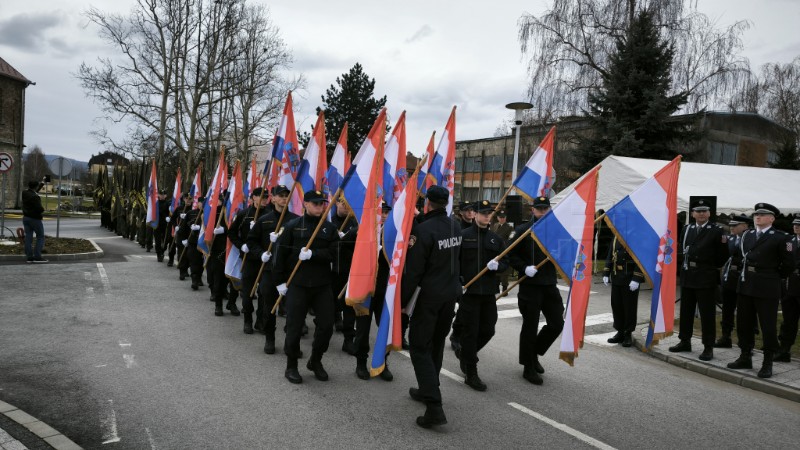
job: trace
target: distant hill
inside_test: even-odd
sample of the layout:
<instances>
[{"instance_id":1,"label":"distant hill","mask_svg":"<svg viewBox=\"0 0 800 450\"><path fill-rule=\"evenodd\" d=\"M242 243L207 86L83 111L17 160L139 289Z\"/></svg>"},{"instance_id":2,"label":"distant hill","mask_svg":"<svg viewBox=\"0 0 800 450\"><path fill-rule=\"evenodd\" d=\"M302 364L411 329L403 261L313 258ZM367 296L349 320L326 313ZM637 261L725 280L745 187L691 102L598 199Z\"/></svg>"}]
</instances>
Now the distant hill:
<instances>
[{"instance_id":1,"label":"distant hill","mask_svg":"<svg viewBox=\"0 0 800 450\"><path fill-rule=\"evenodd\" d=\"M81 175L85 174L88 170L88 162L84 161L80 161L70 158L64 158L71 162L74 170L76 171L76 175ZM44 156L48 164L53 160L61 156L59 155L55 155L45 154Z\"/></svg>"}]
</instances>

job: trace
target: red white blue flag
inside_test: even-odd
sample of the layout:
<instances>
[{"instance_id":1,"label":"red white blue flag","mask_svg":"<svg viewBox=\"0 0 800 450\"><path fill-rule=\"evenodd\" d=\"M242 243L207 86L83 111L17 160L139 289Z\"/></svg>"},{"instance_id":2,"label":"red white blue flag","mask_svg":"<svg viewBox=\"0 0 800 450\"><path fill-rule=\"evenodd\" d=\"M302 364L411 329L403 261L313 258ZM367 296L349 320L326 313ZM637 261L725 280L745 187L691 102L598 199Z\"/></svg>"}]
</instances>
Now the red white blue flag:
<instances>
[{"instance_id":1,"label":"red white blue flag","mask_svg":"<svg viewBox=\"0 0 800 450\"><path fill-rule=\"evenodd\" d=\"M190 187L189 194L191 198L193 203L191 207L196 209L198 200L202 194L202 181L201 177L202 165L198 165L198 167L196 171L196 175L193 180L192 184Z\"/></svg>"},{"instance_id":2,"label":"red white blue flag","mask_svg":"<svg viewBox=\"0 0 800 450\"><path fill-rule=\"evenodd\" d=\"M146 201L146 222L153 228L157 228L159 220L159 213L157 205L157 197L158 193L157 178L155 160L153 160L152 163L150 178L148 184L146 195L147 200Z\"/></svg>"},{"instance_id":3,"label":"red white blue flag","mask_svg":"<svg viewBox=\"0 0 800 450\"><path fill-rule=\"evenodd\" d=\"M403 111L394 128L391 136L385 146L383 168L383 198L385 203L392 207L394 206L396 200L402 193L407 181L406 160L406 139L405 118L406 112Z\"/></svg>"},{"instance_id":4,"label":"red white blue flag","mask_svg":"<svg viewBox=\"0 0 800 450\"><path fill-rule=\"evenodd\" d=\"M316 123L314 127L312 136L306 148L297 173L295 189L298 196L302 199L306 192L318 190L323 191L325 184L325 176L327 172L327 152L325 134L324 110L319 112Z\"/></svg>"},{"instance_id":5,"label":"red white blue flag","mask_svg":"<svg viewBox=\"0 0 800 450\"><path fill-rule=\"evenodd\" d=\"M435 153L434 141L435 139L435 130L432 134L426 149L427 158L420 169L420 173L417 179L419 197L420 196L424 198L426 195L429 187L434 184L434 179L429 175L430 167L434 159Z\"/></svg>"},{"instance_id":6,"label":"red white blue flag","mask_svg":"<svg viewBox=\"0 0 800 450\"><path fill-rule=\"evenodd\" d=\"M243 179L242 190L245 201L250 198L251 191L260 186L260 182L257 168L257 164L255 159L253 159L249 168L244 178Z\"/></svg>"},{"instance_id":7,"label":"red white blue flag","mask_svg":"<svg viewBox=\"0 0 800 450\"><path fill-rule=\"evenodd\" d=\"M434 184L444 187L449 191L449 198L447 208L447 215L452 214L453 205L454 185L455 163L456 113L456 108L454 105L433 159L430 166L429 173L433 180Z\"/></svg>"},{"instance_id":8,"label":"red white blue flag","mask_svg":"<svg viewBox=\"0 0 800 450\"><path fill-rule=\"evenodd\" d=\"M280 125L273 142L272 157L269 163L265 165L266 186L269 191L276 185L284 185L290 187L294 185L300 160L299 147L293 114L291 90L289 91ZM299 215L303 215L302 197L298 196L298 192L293 192L288 205L290 212Z\"/></svg>"},{"instance_id":9,"label":"red white blue flag","mask_svg":"<svg viewBox=\"0 0 800 450\"><path fill-rule=\"evenodd\" d=\"M342 184L342 195L359 223L359 231L357 235L350 274L346 292L346 303L354 308L358 315L368 314L370 300L374 292L377 273L378 243L378 218L381 209L379 187L382 183L382 169L386 113L385 108L380 112L367 137L356 156Z\"/></svg>"},{"instance_id":10,"label":"red white blue flag","mask_svg":"<svg viewBox=\"0 0 800 450\"><path fill-rule=\"evenodd\" d=\"M229 229L236 214L245 207L245 198L242 187L243 182L242 180L240 162L237 160L228 187L229 194L226 200L225 208L226 214L226 221ZM226 256L224 272L227 277L231 279L235 288L240 290L242 276L241 272L242 266L242 260L239 249L228 239L226 249Z\"/></svg>"},{"instance_id":11,"label":"red white blue flag","mask_svg":"<svg viewBox=\"0 0 800 450\"><path fill-rule=\"evenodd\" d=\"M170 213L174 213L177 209L180 203L181 195L181 190L182 180L181 171L178 167L177 173L176 180L174 185L173 192L169 208Z\"/></svg>"},{"instance_id":12,"label":"red white blue flag","mask_svg":"<svg viewBox=\"0 0 800 450\"><path fill-rule=\"evenodd\" d=\"M331 160L326 176L326 181L325 192L331 202L336 201L331 197L335 195L341 186L345 176L350 168L350 156L347 150L348 124L349 123L345 122ZM335 203L330 209L328 221L337 215Z\"/></svg>"},{"instance_id":13,"label":"red white blue flag","mask_svg":"<svg viewBox=\"0 0 800 450\"><path fill-rule=\"evenodd\" d=\"M203 222L201 226L200 234L203 238L198 240L197 248L205 254L209 254L211 245L214 238L213 230L217 225L217 208L219 204L219 196L222 191L223 177L226 171L224 155L224 148L220 152L220 157L215 174L208 189L203 209Z\"/></svg>"},{"instance_id":14,"label":"red white blue flag","mask_svg":"<svg viewBox=\"0 0 800 450\"><path fill-rule=\"evenodd\" d=\"M553 167L554 143L556 128L553 126L531 156L517 177L513 184L521 194L529 200L538 197L548 197L553 185L555 174Z\"/></svg>"},{"instance_id":15,"label":"red white blue flag","mask_svg":"<svg viewBox=\"0 0 800 450\"><path fill-rule=\"evenodd\" d=\"M533 237L553 263L561 277L569 283L570 289L567 302L565 322L561 341L560 358L572 366L579 350L583 345L584 329L592 278L592 267L594 216L598 177L600 165L587 173L572 192L552 208L550 212L533 224Z\"/></svg>"},{"instance_id":16,"label":"red white blue flag","mask_svg":"<svg viewBox=\"0 0 800 450\"><path fill-rule=\"evenodd\" d=\"M677 269L677 188L679 175L681 156L678 156L635 190L612 207L606 212L605 221L614 232L643 271L646 279L653 285L650 322L645 347L647 349L664 337L669 337L673 333Z\"/></svg>"}]
</instances>

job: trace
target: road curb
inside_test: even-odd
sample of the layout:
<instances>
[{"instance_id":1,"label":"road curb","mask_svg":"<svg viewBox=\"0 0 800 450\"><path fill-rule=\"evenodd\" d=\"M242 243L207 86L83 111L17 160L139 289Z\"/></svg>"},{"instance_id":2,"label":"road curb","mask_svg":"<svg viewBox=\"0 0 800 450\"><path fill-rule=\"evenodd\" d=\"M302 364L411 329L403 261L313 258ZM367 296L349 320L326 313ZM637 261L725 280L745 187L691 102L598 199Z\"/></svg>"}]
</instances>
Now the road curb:
<instances>
[{"instance_id":1,"label":"road curb","mask_svg":"<svg viewBox=\"0 0 800 450\"><path fill-rule=\"evenodd\" d=\"M6 402L0 400L0 413L27 429L32 433L52 447L57 450L79 450L83 448L50 426L16 407Z\"/></svg>"},{"instance_id":2,"label":"road curb","mask_svg":"<svg viewBox=\"0 0 800 450\"><path fill-rule=\"evenodd\" d=\"M101 258L104 257L104 252L93 239L85 239L92 244L95 249L93 252L88 252L68 254L44 254L49 261L59 261L82 260ZM26 261L26 255L0 255L0 262L11 262L15 261L24 262Z\"/></svg>"},{"instance_id":3,"label":"road curb","mask_svg":"<svg viewBox=\"0 0 800 450\"><path fill-rule=\"evenodd\" d=\"M800 390L763 379L745 375L738 371L729 370L710 365L702 362L671 355L662 351L658 346L654 346L649 350L644 350L644 340L640 337L641 333L637 330L633 333L634 343L636 348L655 358L676 366L725 382L737 385L796 402L800 403Z\"/></svg>"}]
</instances>

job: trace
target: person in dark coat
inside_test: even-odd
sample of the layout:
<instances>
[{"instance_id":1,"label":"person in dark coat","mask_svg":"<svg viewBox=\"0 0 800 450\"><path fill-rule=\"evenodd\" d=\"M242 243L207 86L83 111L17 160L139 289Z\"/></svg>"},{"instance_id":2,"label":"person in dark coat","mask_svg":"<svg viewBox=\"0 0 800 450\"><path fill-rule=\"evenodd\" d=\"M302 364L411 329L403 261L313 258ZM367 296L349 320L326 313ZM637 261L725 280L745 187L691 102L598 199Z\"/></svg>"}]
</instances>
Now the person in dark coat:
<instances>
[{"instance_id":1,"label":"person in dark coat","mask_svg":"<svg viewBox=\"0 0 800 450\"><path fill-rule=\"evenodd\" d=\"M620 241L615 237L609 249L603 273L603 283L607 286L611 283L611 304L613 319L613 326L617 333L606 341L610 343L622 343L622 347L630 347L632 343L632 333L635 329L637 320L638 298L640 285L644 280L644 274L635 261L630 255Z\"/></svg>"},{"instance_id":2,"label":"person in dark coat","mask_svg":"<svg viewBox=\"0 0 800 450\"><path fill-rule=\"evenodd\" d=\"M502 210L497 212L497 222L491 226L491 230L495 233L506 243L510 242L514 229L514 228L511 224L507 222L507 215L505 211ZM502 291L507 291L509 284L509 278L513 270L509 265L506 270L503 271L498 274Z\"/></svg>"},{"instance_id":3,"label":"person in dark coat","mask_svg":"<svg viewBox=\"0 0 800 450\"><path fill-rule=\"evenodd\" d=\"M204 285L202 281L203 255L197 247L202 220L202 210L205 197L199 197L197 203L182 220L179 232L182 244L185 250L179 263L179 268L181 271L181 279L184 279L188 271L191 278L191 290L197 290Z\"/></svg>"},{"instance_id":4,"label":"person in dark coat","mask_svg":"<svg viewBox=\"0 0 800 450\"><path fill-rule=\"evenodd\" d=\"M793 263L793 270L787 278L786 285L786 292L781 301L781 305L783 316L783 321L780 328L779 340L780 342L779 350L774 359L775 361L784 362L791 362L791 348L797 338L798 328L798 323L800 320L800 215L792 221L794 237L793 235L790 240Z\"/></svg>"},{"instance_id":5,"label":"person in dark coat","mask_svg":"<svg viewBox=\"0 0 800 450\"><path fill-rule=\"evenodd\" d=\"M740 276L742 257L740 250L741 237L749 228L750 218L743 216L734 216L729 220L730 233L727 237L727 243L729 259L722 268L721 281L722 300L721 335L714 344L714 348L732 348L731 336L735 325L735 316L737 297L737 288Z\"/></svg>"},{"instance_id":6,"label":"person in dark coat","mask_svg":"<svg viewBox=\"0 0 800 450\"><path fill-rule=\"evenodd\" d=\"M738 289L737 316L736 326L740 356L733 362L726 366L731 369L752 369L752 351L755 345L754 328L757 319L761 329L763 340L763 364L757 375L761 378L771 378L773 358L778 346L777 331L777 316L778 304L782 294L782 280L789 276L796 268L792 253L792 243L788 234L776 229L772 226L779 211L775 206L765 203L757 203L754 208L754 229L743 234L740 247L743 258L741 273Z\"/></svg>"},{"instance_id":7,"label":"person in dark coat","mask_svg":"<svg viewBox=\"0 0 800 450\"><path fill-rule=\"evenodd\" d=\"M169 207L170 207L171 200L167 199L167 192L164 190L159 190L158 195L158 199L156 203L156 207L158 212L158 221L157 226L153 233L153 237L155 242L155 248L158 262L163 262L165 250L166 246L170 245L171 237L168 232L169 227L170 215Z\"/></svg>"},{"instance_id":8,"label":"person in dark coat","mask_svg":"<svg viewBox=\"0 0 800 450\"><path fill-rule=\"evenodd\" d=\"M356 354L356 345L354 341L356 334L356 316L353 307L346 304L344 295L340 299L339 295L345 287L348 282L358 230L358 221L353 215L343 197L339 197L336 201L336 212L332 218L332 222L337 228L340 239L338 243L338 256L334 264L334 280L332 284L332 291L336 301L335 329L342 332L343 336L342 351L352 355Z\"/></svg>"},{"instance_id":9,"label":"person in dark coat","mask_svg":"<svg viewBox=\"0 0 800 450\"><path fill-rule=\"evenodd\" d=\"M710 208L702 198L692 208L692 217L696 223L686 225L679 236L679 253L684 258L680 271L680 281L681 293L680 302L679 343L669 348L669 352L691 352L691 338L693 333L695 310L699 309L701 322L703 350L699 356L699 360L708 361L713 359L713 347L716 337L716 306L719 295L720 269L728 258L727 238L720 226L710 223Z\"/></svg>"},{"instance_id":10,"label":"person in dark coat","mask_svg":"<svg viewBox=\"0 0 800 450\"><path fill-rule=\"evenodd\" d=\"M554 265L529 235L522 236L538 220L550 211L550 200L545 197L538 197L533 200L532 221L524 223L515 228L517 239L524 239L509 254L511 265L520 274L526 277L519 285L518 302L523 321L520 334L519 355L519 362L523 367L523 379L540 386L543 382L542 376L544 369L537 357L543 356L562 331L564 324L563 314L564 308L560 293L557 287L557 275ZM539 332L538 328L540 313L544 315L546 324Z\"/></svg>"},{"instance_id":11,"label":"person in dark coat","mask_svg":"<svg viewBox=\"0 0 800 450\"><path fill-rule=\"evenodd\" d=\"M476 213L473 226L461 231L463 235L460 258L461 278L465 283L470 281L484 269L489 270L467 288L460 301L460 311L464 329L461 341L461 348L457 355L460 360L461 371L466 375L465 384L478 391L485 391L488 387L480 378L477 371L478 353L494 336L497 319L497 309L495 296L498 292L497 274L506 270L509 266L507 256L498 259L499 254L505 249L505 241L488 228L494 208L485 200L474 205Z\"/></svg>"},{"instance_id":12,"label":"person in dark coat","mask_svg":"<svg viewBox=\"0 0 800 450\"><path fill-rule=\"evenodd\" d=\"M219 316L223 316L223 310L222 306L223 300L227 298L228 294L227 286L229 281L224 272L228 230L224 217L214 222L209 222L206 226L214 228L212 232L212 240L209 245L209 252L206 258L206 275L209 289L211 293L211 298L215 305L214 315ZM234 316L238 316L240 313L235 303L235 296L233 302L229 297L226 307ZM224 198L220 196L216 212L216 217L220 218L223 213ZM205 239L201 235L198 239Z\"/></svg>"},{"instance_id":13,"label":"person in dark coat","mask_svg":"<svg viewBox=\"0 0 800 450\"><path fill-rule=\"evenodd\" d=\"M410 354L418 386L409 390L410 398L426 404L425 414L416 418L417 425L426 428L446 424L447 420L442 407L442 398L439 386L439 374L441 370L445 338L449 332L454 313L456 300L462 293L459 264L462 236L460 224L448 217L446 207L449 200L449 192L441 186L431 186L426 195L429 212L412 228L401 291L401 303L410 314L409 335Z\"/></svg>"},{"instance_id":14,"label":"person in dark coat","mask_svg":"<svg viewBox=\"0 0 800 450\"><path fill-rule=\"evenodd\" d=\"M27 260L28 263L47 263L48 261L42 257L42 252L44 245L45 239L43 223L43 214L44 210L38 192L44 184L37 181L29 181L27 190L23 191L21 195L22 199L23 225L25 233L24 247ZM35 248L32 243L34 233L36 236L36 243Z\"/></svg>"}]
</instances>

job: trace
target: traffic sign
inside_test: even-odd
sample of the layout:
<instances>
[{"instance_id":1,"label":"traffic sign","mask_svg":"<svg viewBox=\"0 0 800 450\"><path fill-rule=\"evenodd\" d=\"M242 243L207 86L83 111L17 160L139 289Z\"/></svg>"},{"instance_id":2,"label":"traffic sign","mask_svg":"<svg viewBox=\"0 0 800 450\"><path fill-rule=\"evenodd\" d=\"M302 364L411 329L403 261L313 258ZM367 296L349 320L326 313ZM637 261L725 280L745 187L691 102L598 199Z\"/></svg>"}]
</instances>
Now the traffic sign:
<instances>
[{"instance_id":1,"label":"traffic sign","mask_svg":"<svg viewBox=\"0 0 800 450\"><path fill-rule=\"evenodd\" d=\"M62 157L58 157L49 162L49 167L51 171L54 175L61 176L65 176L70 174L72 170L72 165L71 161Z\"/></svg>"},{"instance_id":2,"label":"traffic sign","mask_svg":"<svg viewBox=\"0 0 800 450\"><path fill-rule=\"evenodd\" d=\"M0 152L0 173L4 173L10 171L13 167L13 157L8 153Z\"/></svg>"}]
</instances>

